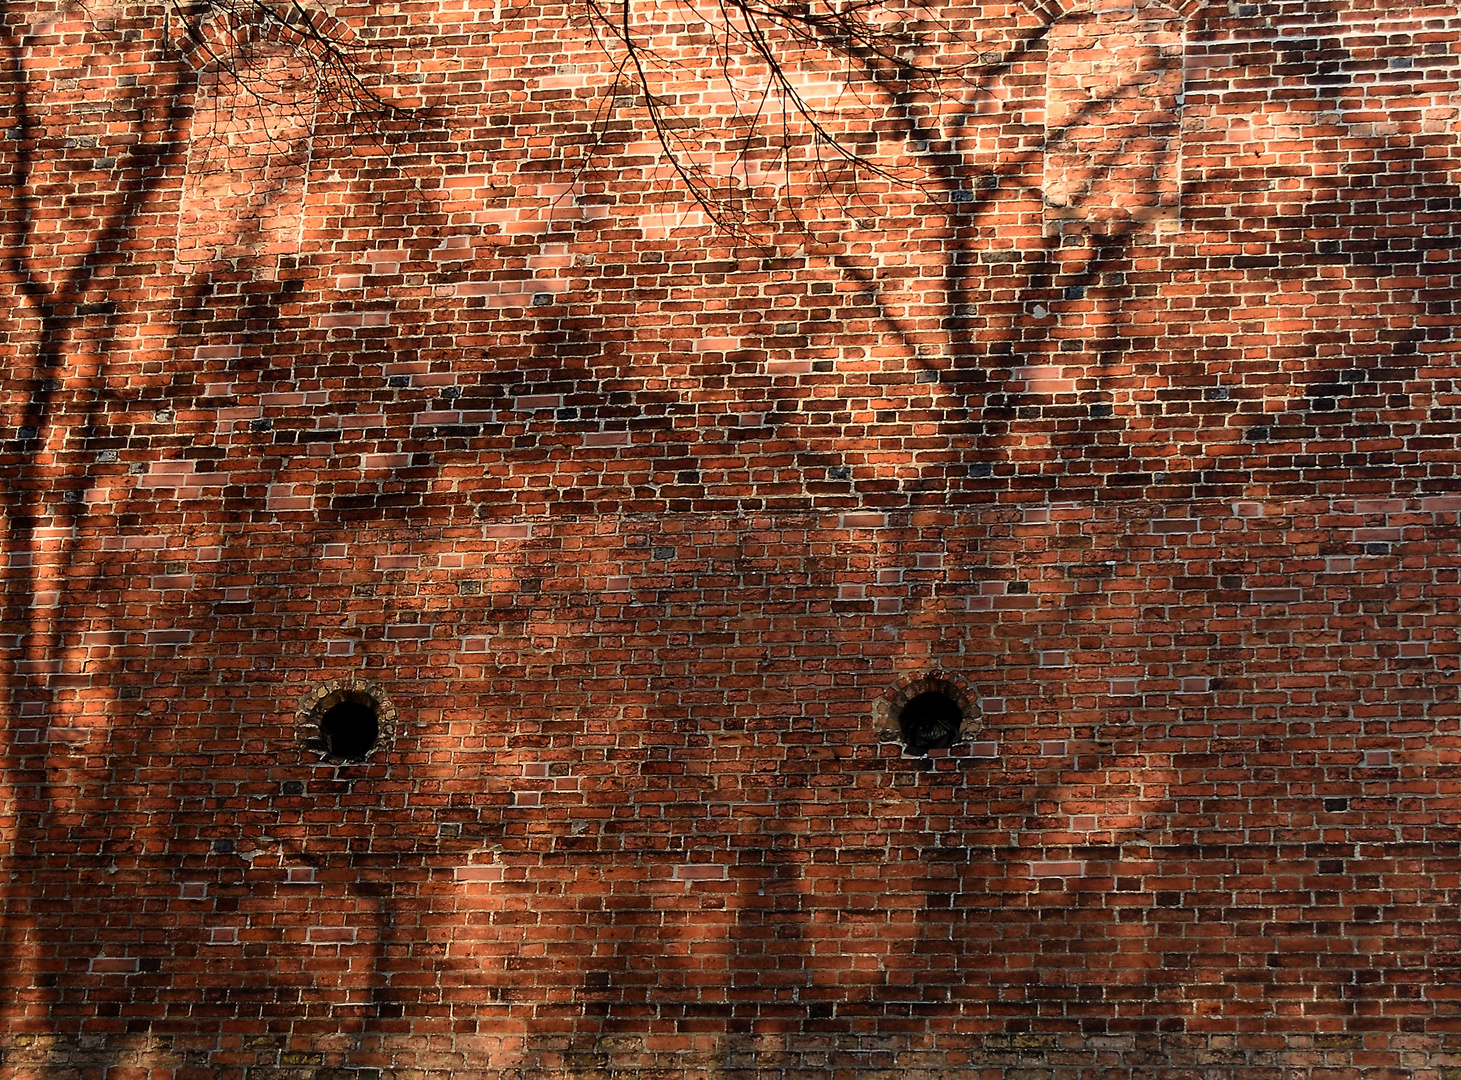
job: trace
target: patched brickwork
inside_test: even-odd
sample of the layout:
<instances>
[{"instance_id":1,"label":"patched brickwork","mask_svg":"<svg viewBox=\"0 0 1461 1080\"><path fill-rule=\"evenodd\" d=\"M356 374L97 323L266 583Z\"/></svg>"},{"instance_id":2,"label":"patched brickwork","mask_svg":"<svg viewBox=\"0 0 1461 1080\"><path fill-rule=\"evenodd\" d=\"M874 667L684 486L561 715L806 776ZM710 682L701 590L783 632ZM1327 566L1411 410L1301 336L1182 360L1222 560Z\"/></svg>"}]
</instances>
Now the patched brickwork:
<instances>
[{"instance_id":1,"label":"patched brickwork","mask_svg":"<svg viewBox=\"0 0 1461 1080\"><path fill-rule=\"evenodd\" d=\"M678 174L581 7L484 1L313 5L256 18L140 0L75 5L0 4L0 488L4 519L0 621L0 1080L425 1080L445 1077L1142 1080L1461 1077L1461 643L1461 498L1456 347L1461 149L1461 20L1453 6L1343 2L950 5L912 27L923 47L859 80L812 41L788 52L787 82L825 121L756 128L754 62L717 81L714 12L636 3L627 17L656 43L650 74L691 171ZM930 687L958 706L948 745L911 746L898 710ZM334 735L323 715L342 701L367 710ZM914 76L940 56L960 73L936 87Z\"/></svg>"}]
</instances>

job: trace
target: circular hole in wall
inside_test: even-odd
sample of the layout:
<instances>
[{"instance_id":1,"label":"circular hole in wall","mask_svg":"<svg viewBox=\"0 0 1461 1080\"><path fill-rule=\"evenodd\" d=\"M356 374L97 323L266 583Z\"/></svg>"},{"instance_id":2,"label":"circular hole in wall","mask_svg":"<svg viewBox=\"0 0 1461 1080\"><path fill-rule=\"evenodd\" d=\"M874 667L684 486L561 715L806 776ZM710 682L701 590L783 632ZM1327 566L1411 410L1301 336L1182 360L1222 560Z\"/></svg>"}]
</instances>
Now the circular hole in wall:
<instances>
[{"instance_id":1,"label":"circular hole in wall","mask_svg":"<svg viewBox=\"0 0 1461 1080\"><path fill-rule=\"evenodd\" d=\"M386 744L394 731L395 710L381 691L372 684L348 680L336 680L314 689L302 700L297 716L298 735L306 746L337 762L356 762L364 760Z\"/></svg>"},{"instance_id":2,"label":"circular hole in wall","mask_svg":"<svg viewBox=\"0 0 1461 1080\"><path fill-rule=\"evenodd\" d=\"M958 674L938 669L926 673L902 677L886 690L874 705L873 718L878 728L878 739L901 744L905 753L922 756L932 751L952 747L970 737L979 715L972 687Z\"/></svg>"},{"instance_id":3,"label":"circular hole in wall","mask_svg":"<svg viewBox=\"0 0 1461 1080\"><path fill-rule=\"evenodd\" d=\"M900 735L906 747L916 753L925 753L929 750L951 746L959 738L963 717L960 707L950 696L939 690L927 690L915 696L902 706L897 717Z\"/></svg>"},{"instance_id":4,"label":"circular hole in wall","mask_svg":"<svg viewBox=\"0 0 1461 1080\"><path fill-rule=\"evenodd\" d=\"M364 759L375 746L379 735L378 710L373 703L354 700L344 700L326 710L320 718L319 727L330 756L351 759Z\"/></svg>"}]
</instances>

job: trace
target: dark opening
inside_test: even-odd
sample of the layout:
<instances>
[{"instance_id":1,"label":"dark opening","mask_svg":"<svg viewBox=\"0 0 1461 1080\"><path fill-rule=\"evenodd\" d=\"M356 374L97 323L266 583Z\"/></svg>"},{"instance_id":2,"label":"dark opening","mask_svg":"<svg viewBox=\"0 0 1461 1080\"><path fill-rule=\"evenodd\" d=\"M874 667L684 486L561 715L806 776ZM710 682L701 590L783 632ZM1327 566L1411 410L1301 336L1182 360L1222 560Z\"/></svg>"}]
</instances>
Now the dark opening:
<instances>
[{"instance_id":1,"label":"dark opening","mask_svg":"<svg viewBox=\"0 0 1461 1080\"><path fill-rule=\"evenodd\" d=\"M365 757L375 745L379 735L379 727L376 709L372 704L347 699L329 708L320 719L319 727L331 756L349 759L360 759Z\"/></svg>"},{"instance_id":2,"label":"dark opening","mask_svg":"<svg viewBox=\"0 0 1461 1080\"><path fill-rule=\"evenodd\" d=\"M903 741L908 750L918 753L925 753L931 749L947 747L957 741L963 717L957 703L945 694L937 691L925 691L910 699L899 713L898 722Z\"/></svg>"}]
</instances>

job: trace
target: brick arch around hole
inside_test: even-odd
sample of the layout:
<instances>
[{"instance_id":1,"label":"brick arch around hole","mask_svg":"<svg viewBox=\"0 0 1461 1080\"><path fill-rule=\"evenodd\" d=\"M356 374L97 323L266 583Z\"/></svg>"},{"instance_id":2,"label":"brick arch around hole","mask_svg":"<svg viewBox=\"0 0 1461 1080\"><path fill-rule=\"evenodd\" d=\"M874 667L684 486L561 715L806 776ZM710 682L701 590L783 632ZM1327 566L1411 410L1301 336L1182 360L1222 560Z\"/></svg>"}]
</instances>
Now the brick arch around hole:
<instances>
[{"instance_id":1,"label":"brick arch around hole","mask_svg":"<svg viewBox=\"0 0 1461 1080\"><path fill-rule=\"evenodd\" d=\"M959 712L958 728L946 745L953 746L967 741L978 731L981 716L977 691L964 677L954 672L936 668L900 677L884 691L873 705L873 720L879 742L896 743L915 753L922 751L911 745L903 728L904 711L910 703L925 694L938 694L947 698Z\"/></svg>"},{"instance_id":2,"label":"brick arch around hole","mask_svg":"<svg viewBox=\"0 0 1461 1080\"><path fill-rule=\"evenodd\" d=\"M230 56L246 53L251 45L273 43L319 56L331 45L350 47L357 37L348 24L324 13L295 7L283 14L252 7L245 11L215 10L193 22L170 15L168 34L174 46L194 70L203 70Z\"/></svg>"},{"instance_id":3,"label":"brick arch around hole","mask_svg":"<svg viewBox=\"0 0 1461 1080\"><path fill-rule=\"evenodd\" d=\"M1026 7L1052 24L1060 20L1092 13L1107 13L1128 12L1143 18L1188 19L1199 11L1208 0L1178 0L1164 4L1156 0L1032 0Z\"/></svg>"},{"instance_id":4,"label":"brick arch around hole","mask_svg":"<svg viewBox=\"0 0 1461 1080\"><path fill-rule=\"evenodd\" d=\"M383 689L376 683L353 678L331 679L315 687L303 696L296 711L295 736L301 746L329 761L344 762L361 761L378 755L390 745L396 733L398 712ZM353 752L343 752L337 744L340 733L330 731L328 718L338 709L350 709L370 714L375 728L369 734L368 745L358 746L357 742L366 742L364 735L350 745Z\"/></svg>"}]
</instances>

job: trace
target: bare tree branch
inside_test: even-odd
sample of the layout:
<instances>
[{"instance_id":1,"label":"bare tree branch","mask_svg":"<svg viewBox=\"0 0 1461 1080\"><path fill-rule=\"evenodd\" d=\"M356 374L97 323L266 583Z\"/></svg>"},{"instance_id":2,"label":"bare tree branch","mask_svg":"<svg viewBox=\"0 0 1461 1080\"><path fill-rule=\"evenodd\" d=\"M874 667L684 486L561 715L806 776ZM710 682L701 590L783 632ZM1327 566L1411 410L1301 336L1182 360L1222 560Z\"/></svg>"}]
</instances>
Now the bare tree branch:
<instances>
[{"instance_id":1,"label":"bare tree branch","mask_svg":"<svg viewBox=\"0 0 1461 1080\"><path fill-rule=\"evenodd\" d=\"M798 152L826 188L833 185L832 165L839 162L853 177L872 178L921 188L920 169L880 161L838 132L848 111L811 101L795 77L803 63L833 61L855 108L875 111L874 97L894 93L905 103L912 98L925 98L934 111L961 89L978 88L978 78L987 70L954 27L921 0L905 5L889 0L716 0L712 6L689 0L668 0L636 17L633 0L584 0L589 32L614 64L597 134L602 149L609 116L625 97L639 106L672 174L716 227L740 233L749 222L747 184L735 184L737 170L747 177L758 147L770 147L779 170L789 173ZM703 115L687 117L663 86L680 74L704 78L707 56L713 79L728 91L734 108L722 131L711 132ZM709 44L690 61L667 55L655 45L667 7L705 30ZM729 145L736 147L729 170L706 162Z\"/></svg>"},{"instance_id":2,"label":"bare tree branch","mask_svg":"<svg viewBox=\"0 0 1461 1080\"><path fill-rule=\"evenodd\" d=\"M303 57L314 78L322 103L376 129L385 120L405 116L404 110L390 101L362 75L367 50L355 41L347 26L302 6L298 0L280 0L276 5L258 0L168 0L169 34L195 68L210 67L231 77L245 93L263 105L279 106L289 104L269 92L269 79L263 76L262 61L283 46Z\"/></svg>"}]
</instances>

